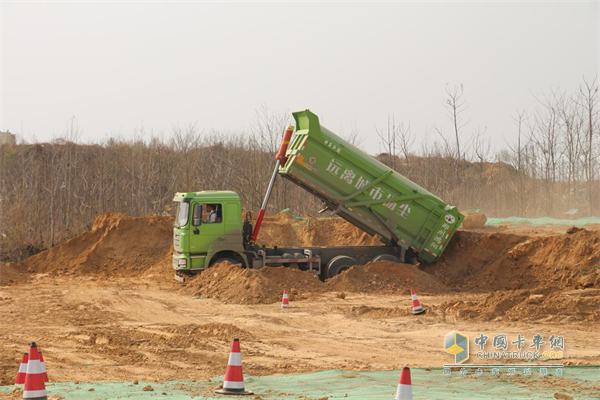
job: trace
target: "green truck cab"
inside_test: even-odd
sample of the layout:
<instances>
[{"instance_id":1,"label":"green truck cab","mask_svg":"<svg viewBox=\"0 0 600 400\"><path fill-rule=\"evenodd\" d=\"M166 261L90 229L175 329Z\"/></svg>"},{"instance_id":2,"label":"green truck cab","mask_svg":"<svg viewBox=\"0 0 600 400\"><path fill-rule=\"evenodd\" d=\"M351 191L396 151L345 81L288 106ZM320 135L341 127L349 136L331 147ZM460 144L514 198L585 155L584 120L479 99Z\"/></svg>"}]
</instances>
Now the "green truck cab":
<instances>
[{"instance_id":1,"label":"green truck cab","mask_svg":"<svg viewBox=\"0 0 600 400\"><path fill-rule=\"evenodd\" d=\"M236 193L231 191L200 191L202 192L176 193L173 200L177 206L175 215L173 245L174 245L173 266L176 270L196 271L204 269L216 262L226 260L247 264L248 260L245 255L242 238L242 212L240 196Z\"/></svg>"},{"instance_id":2,"label":"green truck cab","mask_svg":"<svg viewBox=\"0 0 600 400\"><path fill-rule=\"evenodd\" d=\"M315 273L324 279L333 277L353 265L382 260L401 262L411 262L416 259L429 263L439 259L465 217L456 208L446 204L442 200L320 125L318 117L308 110L293 113L296 123L296 135L291 139L293 127L288 127L277 158L277 163L254 232L248 212L243 219L241 201L236 193L229 191L206 191L175 194L177 209L174 225L174 243L173 266L178 277L183 279L183 274L192 274L225 260L250 268L281 265ZM379 246L260 247L255 242L275 176L287 179L323 201L326 209L371 235L377 235L383 244Z\"/></svg>"}]
</instances>

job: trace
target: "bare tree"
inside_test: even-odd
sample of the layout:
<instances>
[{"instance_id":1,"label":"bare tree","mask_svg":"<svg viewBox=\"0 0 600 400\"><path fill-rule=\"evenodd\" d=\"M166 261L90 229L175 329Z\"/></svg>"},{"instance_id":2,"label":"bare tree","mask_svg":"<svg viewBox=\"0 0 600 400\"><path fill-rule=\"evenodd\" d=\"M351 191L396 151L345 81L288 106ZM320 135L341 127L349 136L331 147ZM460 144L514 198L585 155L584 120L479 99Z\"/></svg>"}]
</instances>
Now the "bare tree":
<instances>
[{"instance_id":1,"label":"bare tree","mask_svg":"<svg viewBox=\"0 0 600 400\"><path fill-rule=\"evenodd\" d=\"M412 135L410 122L410 120L406 126L402 121L398 127L398 139L400 150L404 156L407 166L410 166L410 158L411 150L416 138Z\"/></svg>"},{"instance_id":2,"label":"bare tree","mask_svg":"<svg viewBox=\"0 0 600 400\"><path fill-rule=\"evenodd\" d=\"M578 100L578 104L582 107L582 111L585 115L586 143L585 160L586 166L585 171L588 184L588 204L590 213L598 199L594 196L593 183L595 179L595 168L596 160L598 156L597 151L594 147L594 136L598 134L597 128L599 123L598 120L598 89L597 76L593 81L589 83L584 77L584 84L579 86Z\"/></svg>"},{"instance_id":3,"label":"bare tree","mask_svg":"<svg viewBox=\"0 0 600 400\"><path fill-rule=\"evenodd\" d=\"M387 159L387 163L392 169L396 168L395 162L397 155L397 148L396 144L398 137L398 131L395 124L395 115L390 116L388 113L387 126L387 131L380 131L376 126L375 128L376 134L381 140L380 144L383 149L382 156Z\"/></svg>"},{"instance_id":4,"label":"bare tree","mask_svg":"<svg viewBox=\"0 0 600 400\"><path fill-rule=\"evenodd\" d=\"M447 84L446 86L446 95L445 104L447 116L452 122L455 139L456 151L456 157L459 164L463 156L461 149L461 140L460 138L462 129L467 125L469 121L464 122L462 115L468 106L464 97L464 87L461 83L460 86L454 85L451 90Z\"/></svg>"},{"instance_id":5,"label":"bare tree","mask_svg":"<svg viewBox=\"0 0 600 400\"><path fill-rule=\"evenodd\" d=\"M360 134L356 124L355 120L350 126L350 131L346 134L341 128L340 133L340 137L341 137L349 143L356 147L360 147L363 143L364 139Z\"/></svg>"},{"instance_id":6,"label":"bare tree","mask_svg":"<svg viewBox=\"0 0 600 400\"><path fill-rule=\"evenodd\" d=\"M514 161L513 165L517 171L516 175L519 210L522 215L525 208L526 197L524 195L524 184L523 180L524 174L524 149L525 145L523 135L524 126L529 118L529 116L525 110L517 111L517 115L512 117L512 118L517 128L517 140L515 144L508 143L508 147L514 156Z\"/></svg>"}]
</instances>

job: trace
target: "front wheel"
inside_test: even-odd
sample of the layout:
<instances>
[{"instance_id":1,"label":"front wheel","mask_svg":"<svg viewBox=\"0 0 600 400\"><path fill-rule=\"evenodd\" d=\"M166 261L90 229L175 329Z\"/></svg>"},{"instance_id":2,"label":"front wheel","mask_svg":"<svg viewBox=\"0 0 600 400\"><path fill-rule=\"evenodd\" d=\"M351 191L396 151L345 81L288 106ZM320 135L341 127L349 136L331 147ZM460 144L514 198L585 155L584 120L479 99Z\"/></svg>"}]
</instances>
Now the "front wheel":
<instances>
[{"instance_id":1,"label":"front wheel","mask_svg":"<svg viewBox=\"0 0 600 400\"><path fill-rule=\"evenodd\" d=\"M347 256L341 255L331 259L327 265L327 277L332 278L337 275L353 266L359 264L354 258Z\"/></svg>"}]
</instances>

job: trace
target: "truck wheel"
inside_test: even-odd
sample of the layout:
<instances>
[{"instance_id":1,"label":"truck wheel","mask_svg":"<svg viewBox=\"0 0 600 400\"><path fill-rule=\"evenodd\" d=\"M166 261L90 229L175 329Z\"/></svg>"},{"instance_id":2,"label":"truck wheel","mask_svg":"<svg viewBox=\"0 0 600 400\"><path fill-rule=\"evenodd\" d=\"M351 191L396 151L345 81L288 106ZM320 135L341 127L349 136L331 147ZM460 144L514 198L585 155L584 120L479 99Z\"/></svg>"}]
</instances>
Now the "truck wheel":
<instances>
[{"instance_id":1,"label":"truck wheel","mask_svg":"<svg viewBox=\"0 0 600 400\"><path fill-rule=\"evenodd\" d=\"M371 261L375 262L382 261L387 261L397 263L401 263L401 261L395 256L387 254L382 254L377 256Z\"/></svg>"},{"instance_id":2,"label":"truck wheel","mask_svg":"<svg viewBox=\"0 0 600 400\"><path fill-rule=\"evenodd\" d=\"M327 277L332 278L337 275L353 266L359 264L354 258L347 256L341 255L331 259L327 265Z\"/></svg>"}]
</instances>

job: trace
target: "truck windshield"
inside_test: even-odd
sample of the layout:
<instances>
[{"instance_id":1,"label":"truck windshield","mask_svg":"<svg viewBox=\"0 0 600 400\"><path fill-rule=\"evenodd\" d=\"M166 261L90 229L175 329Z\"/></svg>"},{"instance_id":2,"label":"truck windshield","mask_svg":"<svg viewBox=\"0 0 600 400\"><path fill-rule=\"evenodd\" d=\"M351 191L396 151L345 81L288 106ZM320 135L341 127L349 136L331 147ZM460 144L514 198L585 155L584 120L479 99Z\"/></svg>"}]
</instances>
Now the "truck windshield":
<instances>
[{"instance_id":1,"label":"truck windshield","mask_svg":"<svg viewBox=\"0 0 600 400\"><path fill-rule=\"evenodd\" d=\"M177 210L175 220L175 226L178 227L182 227L186 225L188 221L189 211L189 203L187 202L178 202L177 206Z\"/></svg>"}]
</instances>

